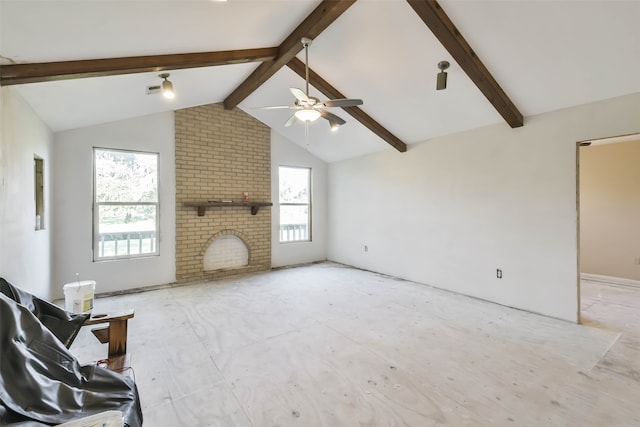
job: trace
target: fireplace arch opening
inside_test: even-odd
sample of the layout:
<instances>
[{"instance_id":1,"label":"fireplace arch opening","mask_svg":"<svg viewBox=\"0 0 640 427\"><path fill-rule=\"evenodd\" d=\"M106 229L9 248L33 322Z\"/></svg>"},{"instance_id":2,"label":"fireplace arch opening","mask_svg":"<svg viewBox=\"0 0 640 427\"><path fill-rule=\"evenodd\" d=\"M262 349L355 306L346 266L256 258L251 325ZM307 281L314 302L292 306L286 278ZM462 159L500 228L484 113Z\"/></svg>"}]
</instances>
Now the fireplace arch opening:
<instances>
[{"instance_id":1,"label":"fireplace arch opening","mask_svg":"<svg viewBox=\"0 0 640 427\"><path fill-rule=\"evenodd\" d=\"M232 231L224 231L213 236L203 256L203 267L204 271L211 271L244 267L249 266L250 260L250 252L248 247L242 238Z\"/></svg>"}]
</instances>

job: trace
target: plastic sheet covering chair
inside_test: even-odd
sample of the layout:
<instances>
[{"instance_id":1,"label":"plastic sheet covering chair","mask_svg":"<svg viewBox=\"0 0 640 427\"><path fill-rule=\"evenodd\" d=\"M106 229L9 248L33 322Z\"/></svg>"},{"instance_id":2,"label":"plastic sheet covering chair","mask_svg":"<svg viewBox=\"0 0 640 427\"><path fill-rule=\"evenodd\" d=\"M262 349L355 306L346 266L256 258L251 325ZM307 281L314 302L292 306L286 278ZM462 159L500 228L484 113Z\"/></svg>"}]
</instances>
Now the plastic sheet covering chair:
<instances>
[{"instance_id":1,"label":"plastic sheet covering chair","mask_svg":"<svg viewBox=\"0 0 640 427\"><path fill-rule=\"evenodd\" d=\"M108 343L108 359L117 359L126 355L127 343L127 324L129 319L134 317L134 310L125 310L120 312L104 314L75 314L66 311L56 305L41 299L11 284L4 279L0 277L0 292L29 309L67 348L71 346L81 326L85 326L106 324L107 325L92 329L93 333L101 343Z\"/></svg>"},{"instance_id":2,"label":"plastic sheet covering chair","mask_svg":"<svg viewBox=\"0 0 640 427\"><path fill-rule=\"evenodd\" d=\"M85 322L89 318L89 314L75 314L67 312L54 304L39 298L11 284L4 279L0 277L0 292L9 298L24 306L37 317L40 322L46 327L68 348L69 348L76 337L80 328Z\"/></svg>"},{"instance_id":3,"label":"plastic sheet covering chair","mask_svg":"<svg viewBox=\"0 0 640 427\"><path fill-rule=\"evenodd\" d=\"M124 418L124 427L142 427L142 414L138 392L133 379L100 367L94 364L82 366L61 341L30 309L0 292L0 378L0 426L49 426L69 422L110 410L122 411ZM78 333L61 328L67 338Z\"/></svg>"}]
</instances>

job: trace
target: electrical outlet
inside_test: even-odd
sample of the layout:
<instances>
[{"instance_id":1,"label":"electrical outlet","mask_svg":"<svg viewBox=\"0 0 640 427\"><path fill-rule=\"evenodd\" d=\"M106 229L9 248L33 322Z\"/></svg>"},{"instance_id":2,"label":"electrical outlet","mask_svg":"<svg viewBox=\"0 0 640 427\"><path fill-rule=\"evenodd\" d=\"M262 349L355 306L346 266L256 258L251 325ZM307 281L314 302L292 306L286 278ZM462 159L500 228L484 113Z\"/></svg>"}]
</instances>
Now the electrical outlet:
<instances>
[{"instance_id":1,"label":"electrical outlet","mask_svg":"<svg viewBox=\"0 0 640 427\"><path fill-rule=\"evenodd\" d=\"M634 264L639 265L640 265L640 257L636 257L635 259L634 257Z\"/></svg>"},{"instance_id":2,"label":"electrical outlet","mask_svg":"<svg viewBox=\"0 0 640 427\"><path fill-rule=\"evenodd\" d=\"M366 244L364 247L364 251L367 252L368 252L368 247Z\"/></svg>"},{"instance_id":3,"label":"electrical outlet","mask_svg":"<svg viewBox=\"0 0 640 427\"><path fill-rule=\"evenodd\" d=\"M502 279L502 274L503 276L502 269L497 269L496 271L496 275L498 279Z\"/></svg>"}]
</instances>

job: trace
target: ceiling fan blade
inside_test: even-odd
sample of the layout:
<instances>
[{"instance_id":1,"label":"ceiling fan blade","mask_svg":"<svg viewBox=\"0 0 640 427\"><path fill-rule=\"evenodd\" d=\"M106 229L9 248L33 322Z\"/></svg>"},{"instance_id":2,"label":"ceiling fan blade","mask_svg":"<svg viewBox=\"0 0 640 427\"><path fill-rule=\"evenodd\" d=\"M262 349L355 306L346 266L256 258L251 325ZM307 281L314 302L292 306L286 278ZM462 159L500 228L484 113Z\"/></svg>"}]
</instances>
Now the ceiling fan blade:
<instances>
[{"instance_id":1,"label":"ceiling fan blade","mask_svg":"<svg viewBox=\"0 0 640 427\"><path fill-rule=\"evenodd\" d=\"M363 101L360 99L336 99L332 100L329 100L321 102L320 105L327 108L336 107L348 107L362 105Z\"/></svg>"},{"instance_id":2,"label":"ceiling fan blade","mask_svg":"<svg viewBox=\"0 0 640 427\"><path fill-rule=\"evenodd\" d=\"M340 117L332 113L325 110L320 110L317 111L319 111L322 117L329 121L332 124L342 125L346 123L346 121Z\"/></svg>"},{"instance_id":3,"label":"ceiling fan blade","mask_svg":"<svg viewBox=\"0 0 640 427\"><path fill-rule=\"evenodd\" d=\"M293 125L293 124L297 122L297 118L295 114L293 114L287 121L284 125L285 127L289 127Z\"/></svg>"},{"instance_id":4,"label":"ceiling fan blade","mask_svg":"<svg viewBox=\"0 0 640 427\"><path fill-rule=\"evenodd\" d=\"M302 90L295 88L290 88L291 93L300 101L305 103L309 103L309 99L307 95Z\"/></svg>"},{"instance_id":5,"label":"ceiling fan blade","mask_svg":"<svg viewBox=\"0 0 640 427\"><path fill-rule=\"evenodd\" d=\"M298 109L301 107L297 106L282 105L280 106L269 106L253 107L250 109Z\"/></svg>"}]
</instances>

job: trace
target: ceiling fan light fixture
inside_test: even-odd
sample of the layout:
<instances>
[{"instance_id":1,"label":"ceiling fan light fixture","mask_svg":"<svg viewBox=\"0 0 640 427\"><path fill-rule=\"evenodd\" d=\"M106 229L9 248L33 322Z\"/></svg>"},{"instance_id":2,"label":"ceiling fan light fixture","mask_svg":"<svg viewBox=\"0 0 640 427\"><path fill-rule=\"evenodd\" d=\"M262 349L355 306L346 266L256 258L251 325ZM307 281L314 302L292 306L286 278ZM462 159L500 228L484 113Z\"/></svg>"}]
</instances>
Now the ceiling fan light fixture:
<instances>
[{"instance_id":1,"label":"ceiling fan light fixture","mask_svg":"<svg viewBox=\"0 0 640 427\"><path fill-rule=\"evenodd\" d=\"M167 79L171 75L168 73L163 73L158 76L163 79L161 86L161 91L164 97L168 99L172 99L176 96L174 91L172 82Z\"/></svg>"},{"instance_id":2,"label":"ceiling fan light fixture","mask_svg":"<svg viewBox=\"0 0 640 427\"><path fill-rule=\"evenodd\" d=\"M438 67L441 71L437 74L437 80L436 89L438 90L442 90L446 89L447 85L447 73L445 70L449 68L450 65L448 61L442 61L438 63Z\"/></svg>"},{"instance_id":3,"label":"ceiling fan light fixture","mask_svg":"<svg viewBox=\"0 0 640 427\"><path fill-rule=\"evenodd\" d=\"M341 107L341 108L358 106L363 104L362 99L350 99L344 98L327 100L321 102L318 98L309 95L309 87L310 83L309 74L309 69L308 48L312 41L310 38L303 37L301 40L304 50L305 56L304 68L305 90L292 87L288 88L295 99L294 105L282 106L276 106L258 107L265 109L282 109L296 110L284 124L284 127L289 127L299 121L305 123L305 137L308 146L308 124L322 117L329 122L330 130L337 131L340 126L346 123L344 119L328 111L327 109Z\"/></svg>"},{"instance_id":4,"label":"ceiling fan light fixture","mask_svg":"<svg viewBox=\"0 0 640 427\"><path fill-rule=\"evenodd\" d=\"M312 108L304 108L295 112L295 114L296 118L302 121L307 122L311 122L317 120L321 115L320 111L317 110Z\"/></svg>"}]
</instances>

